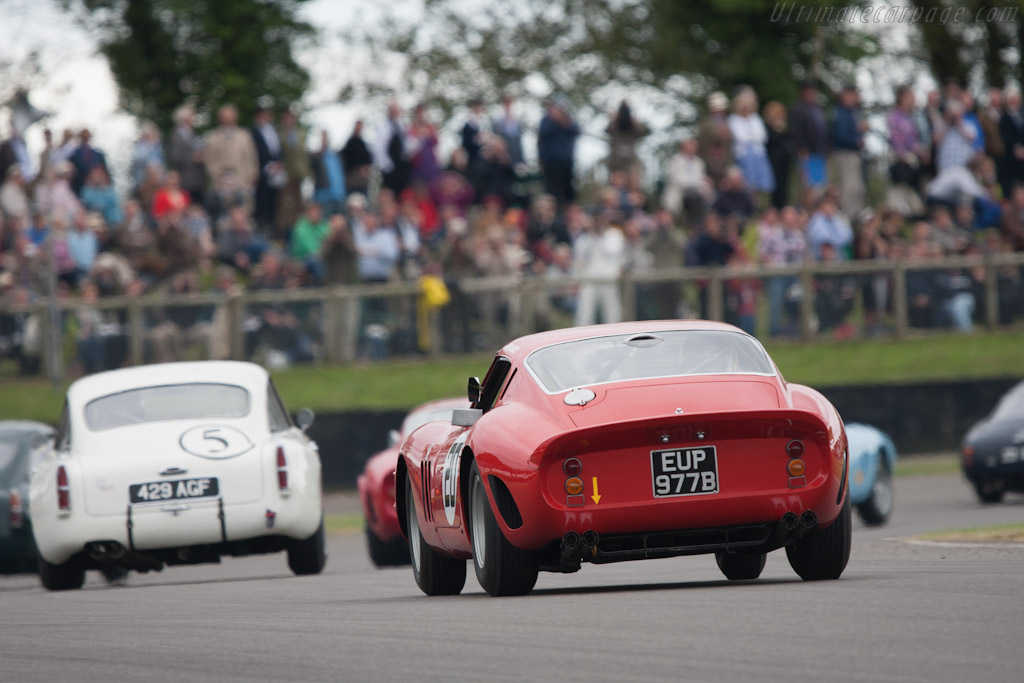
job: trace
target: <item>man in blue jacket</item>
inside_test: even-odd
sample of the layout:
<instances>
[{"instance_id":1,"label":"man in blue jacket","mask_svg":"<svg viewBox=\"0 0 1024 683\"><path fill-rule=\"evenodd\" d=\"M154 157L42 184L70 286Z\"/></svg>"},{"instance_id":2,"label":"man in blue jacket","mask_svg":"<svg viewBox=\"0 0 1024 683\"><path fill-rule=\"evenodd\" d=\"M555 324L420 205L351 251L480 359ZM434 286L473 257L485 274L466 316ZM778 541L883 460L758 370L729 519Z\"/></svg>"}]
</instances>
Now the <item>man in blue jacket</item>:
<instances>
[{"instance_id":1,"label":"man in blue jacket","mask_svg":"<svg viewBox=\"0 0 1024 683\"><path fill-rule=\"evenodd\" d=\"M864 205L865 190L862 163L863 134L867 126L859 111L859 94L854 86L848 84L840 93L832 131L832 162L839 193L839 202L842 212L851 220L857 216Z\"/></svg>"},{"instance_id":2,"label":"man in blue jacket","mask_svg":"<svg viewBox=\"0 0 1024 683\"><path fill-rule=\"evenodd\" d=\"M572 118L568 102L564 97L560 96L553 99L548 105L546 114L541 120L538 135L538 153L546 191L557 199L560 205L573 201L575 197L574 178L573 180L575 145L581 130Z\"/></svg>"}]
</instances>

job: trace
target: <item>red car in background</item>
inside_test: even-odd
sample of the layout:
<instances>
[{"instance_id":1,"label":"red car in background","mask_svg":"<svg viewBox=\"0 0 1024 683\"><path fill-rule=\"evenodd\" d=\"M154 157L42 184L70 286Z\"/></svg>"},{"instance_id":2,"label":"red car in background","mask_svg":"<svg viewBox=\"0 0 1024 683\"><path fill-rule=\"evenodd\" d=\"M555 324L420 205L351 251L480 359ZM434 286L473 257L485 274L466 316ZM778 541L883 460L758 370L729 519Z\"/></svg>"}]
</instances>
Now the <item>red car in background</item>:
<instances>
[{"instance_id":1,"label":"red car in background","mask_svg":"<svg viewBox=\"0 0 1024 683\"><path fill-rule=\"evenodd\" d=\"M654 321L565 329L526 336L508 344L498 352L483 382L469 378L470 409L455 410L450 421L426 423L406 438L397 457L396 484L398 518L408 539L415 581L427 595L458 594L464 586L467 560L472 560L479 583L491 595L525 594L533 590L539 571L574 572L583 564L713 553L723 574L732 581L759 577L769 551L785 547L791 567L805 580L837 579L848 564L851 536L851 510L847 490L847 439L840 416L821 394L805 386L787 383L757 339L729 325L702 321Z\"/></svg>"},{"instance_id":2,"label":"red car in background","mask_svg":"<svg viewBox=\"0 0 1024 683\"><path fill-rule=\"evenodd\" d=\"M397 445L410 433L427 422L449 420L454 408L465 408L470 406L465 398L449 398L425 403L412 410L405 418L400 430L393 430L389 435L389 447L370 457L357 481L358 492L363 508L368 553L373 564L379 567L403 565L409 563L408 545L401 533L395 505L394 469L398 453Z\"/></svg>"}]
</instances>

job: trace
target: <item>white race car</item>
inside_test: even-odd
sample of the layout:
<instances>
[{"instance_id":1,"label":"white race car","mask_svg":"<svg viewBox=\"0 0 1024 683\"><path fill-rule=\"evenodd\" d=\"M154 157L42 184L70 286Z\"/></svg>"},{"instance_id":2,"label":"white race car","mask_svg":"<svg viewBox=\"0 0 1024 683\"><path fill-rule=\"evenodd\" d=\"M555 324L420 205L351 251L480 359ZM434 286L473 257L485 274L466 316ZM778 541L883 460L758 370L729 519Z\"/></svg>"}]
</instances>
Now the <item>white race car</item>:
<instances>
[{"instance_id":1,"label":"white race car","mask_svg":"<svg viewBox=\"0 0 1024 683\"><path fill-rule=\"evenodd\" d=\"M312 411L300 410L294 426L265 370L255 364L234 362L164 363L112 371L81 378L69 387L53 450L31 476L29 496L42 585L51 591L81 588L86 569L160 570L166 565L218 562L221 557L285 551L294 574L318 574L326 562L322 506L321 466L316 445L304 433L313 419Z\"/></svg>"}]
</instances>

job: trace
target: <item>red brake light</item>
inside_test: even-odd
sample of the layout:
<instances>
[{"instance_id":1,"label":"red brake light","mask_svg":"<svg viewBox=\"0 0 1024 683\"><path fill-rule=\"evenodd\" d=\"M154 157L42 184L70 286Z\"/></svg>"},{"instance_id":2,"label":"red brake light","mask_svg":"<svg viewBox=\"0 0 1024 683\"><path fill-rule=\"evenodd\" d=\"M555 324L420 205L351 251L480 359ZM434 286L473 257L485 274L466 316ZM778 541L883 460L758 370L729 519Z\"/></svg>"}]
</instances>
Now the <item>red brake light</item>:
<instances>
[{"instance_id":1,"label":"red brake light","mask_svg":"<svg viewBox=\"0 0 1024 683\"><path fill-rule=\"evenodd\" d=\"M563 462L563 470L565 474L571 477L574 476L578 476L582 470L582 464L580 460L576 458L569 458Z\"/></svg>"},{"instance_id":2,"label":"red brake light","mask_svg":"<svg viewBox=\"0 0 1024 683\"><path fill-rule=\"evenodd\" d=\"M24 511L20 493L15 490L11 490L9 498L9 505L10 509L9 520L9 524L11 528L22 528L24 520Z\"/></svg>"},{"instance_id":3,"label":"red brake light","mask_svg":"<svg viewBox=\"0 0 1024 683\"><path fill-rule=\"evenodd\" d=\"M58 508L61 510L70 510L70 493L67 473L64 466L60 465L57 470L57 494Z\"/></svg>"},{"instance_id":4,"label":"red brake light","mask_svg":"<svg viewBox=\"0 0 1024 683\"><path fill-rule=\"evenodd\" d=\"M278 446L276 453L276 460L279 489L283 491L288 489L288 476L285 456L283 447Z\"/></svg>"},{"instance_id":5,"label":"red brake light","mask_svg":"<svg viewBox=\"0 0 1024 683\"><path fill-rule=\"evenodd\" d=\"M802 441L794 439L789 442L786 447L787 453L791 458L799 458L804 454L805 448L804 444Z\"/></svg>"}]
</instances>

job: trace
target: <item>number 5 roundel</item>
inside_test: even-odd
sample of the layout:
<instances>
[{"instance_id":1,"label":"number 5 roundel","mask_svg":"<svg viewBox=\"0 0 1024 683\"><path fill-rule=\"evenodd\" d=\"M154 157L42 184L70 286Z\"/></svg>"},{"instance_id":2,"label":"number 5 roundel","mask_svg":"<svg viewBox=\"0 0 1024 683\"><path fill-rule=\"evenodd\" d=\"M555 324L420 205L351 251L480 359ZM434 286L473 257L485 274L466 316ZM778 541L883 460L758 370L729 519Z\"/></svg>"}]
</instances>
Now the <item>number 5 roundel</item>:
<instances>
[{"instance_id":1,"label":"number 5 roundel","mask_svg":"<svg viewBox=\"0 0 1024 683\"><path fill-rule=\"evenodd\" d=\"M240 431L231 427L214 425L204 425L190 429L181 435L180 442L182 449L191 454L206 458L217 459L225 459L240 455L250 450L254 446L246 435Z\"/></svg>"}]
</instances>

